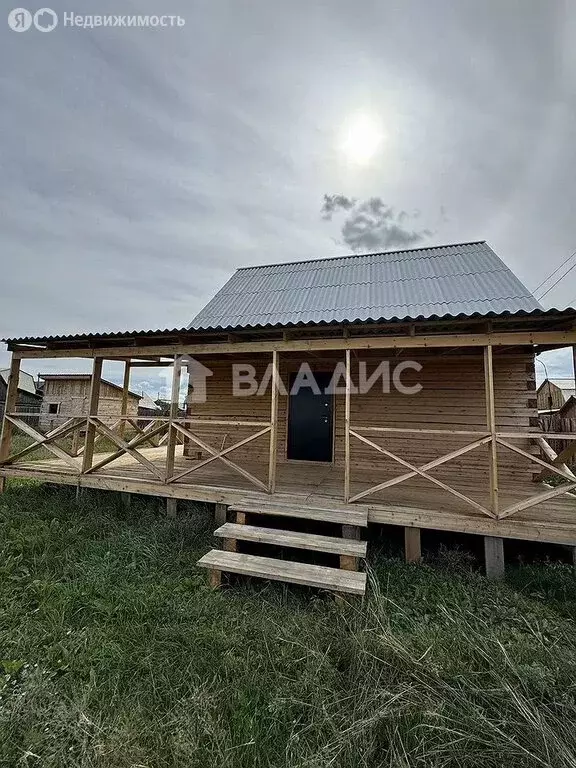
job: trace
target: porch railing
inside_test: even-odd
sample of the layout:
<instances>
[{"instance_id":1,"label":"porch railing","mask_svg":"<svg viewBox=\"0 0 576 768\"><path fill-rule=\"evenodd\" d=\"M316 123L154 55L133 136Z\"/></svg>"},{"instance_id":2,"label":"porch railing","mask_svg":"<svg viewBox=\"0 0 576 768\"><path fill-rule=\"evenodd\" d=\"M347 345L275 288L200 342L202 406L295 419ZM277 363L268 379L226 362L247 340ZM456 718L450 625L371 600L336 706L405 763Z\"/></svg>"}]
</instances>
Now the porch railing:
<instances>
[{"instance_id":1,"label":"porch railing","mask_svg":"<svg viewBox=\"0 0 576 768\"><path fill-rule=\"evenodd\" d=\"M272 432L274 428L272 421L155 417L136 418L125 416L118 417L109 426L102 415L80 415L66 417L62 424L44 433L26 422L27 413L6 414L7 421L33 441L21 450L0 461L0 466L7 466L15 464L42 447L66 465L67 471L72 471L80 476L99 472L123 456L129 456L146 469L159 482L168 484L177 482L212 463L219 461L263 491L273 492L274 475L271 476L269 463L267 483L261 480L229 457L232 452ZM196 432L200 428L211 428L215 427L242 428L253 427L256 431L226 447L216 448ZM174 470L174 458L170 456L170 435L173 439L174 450L187 439L210 456L184 469ZM144 446L153 447L165 446L166 451L165 460L152 461L139 450ZM117 449L103 454L94 450L104 438ZM135 434L129 438L124 437L128 425ZM64 438L69 442L66 446L56 444ZM147 425L143 427L138 423L146 421ZM82 440L77 438L83 432Z\"/></svg>"},{"instance_id":2,"label":"porch railing","mask_svg":"<svg viewBox=\"0 0 576 768\"><path fill-rule=\"evenodd\" d=\"M421 477L489 517L496 519L503 519L561 495L573 492L576 488L576 475L564 463L576 453L576 434L562 434L554 436L572 442L570 447L557 456L546 440L546 432L515 432L499 430L496 425L492 349L489 344L484 350L484 365L486 412L486 431L419 429L355 425L351 424L351 399L352 383L350 350L346 350L345 441L345 462L344 499L351 504L388 488L404 483L415 477ZM566 483L500 509L500 497L498 481L498 447L509 450L544 468L535 480L543 480L555 475L565 479ZM431 475L430 471L484 446L488 448L489 465L488 469L490 500L489 506L481 504L447 483ZM456 436L466 437L472 440L465 445L420 466L415 465L388 449L368 438L366 434L395 435L432 435L449 437ZM359 441L405 468L407 472L363 490L355 494L351 494L351 439ZM513 439L531 440L536 442L547 459L542 459L512 443Z\"/></svg>"}]
</instances>

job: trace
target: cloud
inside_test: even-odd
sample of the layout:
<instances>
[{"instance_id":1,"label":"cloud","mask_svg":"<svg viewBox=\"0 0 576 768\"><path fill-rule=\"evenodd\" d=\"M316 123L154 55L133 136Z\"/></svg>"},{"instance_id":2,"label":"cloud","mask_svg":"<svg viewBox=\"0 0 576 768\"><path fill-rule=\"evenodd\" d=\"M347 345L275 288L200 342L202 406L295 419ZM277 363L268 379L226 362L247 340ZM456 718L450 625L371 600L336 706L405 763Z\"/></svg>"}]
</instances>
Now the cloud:
<instances>
[{"instance_id":1,"label":"cloud","mask_svg":"<svg viewBox=\"0 0 576 768\"><path fill-rule=\"evenodd\" d=\"M379 197L374 197L361 201L339 194L331 195L325 194L320 214L324 220L332 220L333 215L342 211L347 214L341 226L341 233L344 243L355 252L375 251L412 246L432 234L430 230L411 227L410 222L418 218L419 212L409 214L405 211L396 212L394 208L386 203Z\"/></svg>"},{"instance_id":2,"label":"cloud","mask_svg":"<svg viewBox=\"0 0 576 768\"><path fill-rule=\"evenodd\" d=\"M324 196L324 200L321 211L322 218L326 220L331 220L333 214L339 210L349 211L353 208L357 201L356 199L347 197L341 194L330 195L326 194Z\"/></svg>"}]
</instances>

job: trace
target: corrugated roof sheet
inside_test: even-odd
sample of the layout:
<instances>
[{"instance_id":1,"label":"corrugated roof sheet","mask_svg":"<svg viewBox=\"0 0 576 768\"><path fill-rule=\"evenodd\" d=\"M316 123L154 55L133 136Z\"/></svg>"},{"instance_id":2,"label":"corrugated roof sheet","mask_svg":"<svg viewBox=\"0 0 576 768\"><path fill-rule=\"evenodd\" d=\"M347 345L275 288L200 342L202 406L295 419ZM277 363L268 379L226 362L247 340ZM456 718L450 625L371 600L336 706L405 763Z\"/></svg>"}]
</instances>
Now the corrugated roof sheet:
<instances>
[{"instance_id":1,"label":"corrugated roof sheet","mask_svg":"<svg viewBox=\"0 0 576 768\"><path fill-rule=\"evenodd\" d=\"M574 378L553 378L549 379L550 383L558 387L561 391L565 401L566 401L571 397L576 395L576 384Z\"/></svg>"},{"instance_id":2,"label":"corrugated roof sheet","mask_svg":"<svg viewBox=\"0 0 576 768\"><path fill-rule=\"evenodd\" d=\"M38 395L36 388L35 381L33 376L21 370L19 373L18 389L33 395ZM10 370L11 369L0 370L0 376L7 386Z\"/></svg>"},{"instance_id":3,"label":"corrugated roof sheet","mask_svg":"<svg viewBox=\"0 0 576 768\"><path fill-rule=\"evenodd\" d=\"M484 241L389 252L241 268L193 320L188 328L196 330L326 322L344 322L425 318L464 315L528 312L542 309L540 304Z\"/></svg>"},{"instance_id":4,"label":"corrugated roof sheet","mask_svg":"<svg viewBox=\"0 0 576 768\"><path fill-rule=\"evenodd\" d=\"M45 380L89 381L93 378L91 374L75 373L67 374L69 373L49 373L47 374L39 374L39 378ZM123 391L123 387L115 383L101 377L101 383L105 384L121 392ZM135 398L141 399L142 395L128 389L128 395Z\"/></svg>"}]
</instances>

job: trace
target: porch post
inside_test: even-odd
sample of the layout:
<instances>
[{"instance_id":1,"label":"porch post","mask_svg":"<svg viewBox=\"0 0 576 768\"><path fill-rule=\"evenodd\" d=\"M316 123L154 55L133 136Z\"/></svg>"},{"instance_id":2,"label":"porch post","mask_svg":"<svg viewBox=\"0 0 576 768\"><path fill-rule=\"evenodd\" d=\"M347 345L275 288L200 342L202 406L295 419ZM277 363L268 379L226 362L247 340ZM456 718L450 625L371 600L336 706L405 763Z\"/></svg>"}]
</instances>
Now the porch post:
<instances>
[{"instance_id":1,"label":"porch post","mask_svg":"<svg viewBox=\"0 0 576 768\"><path fill-rule=\"evenodd\" d=\"M178 434L173 427L173 421L178 418L179 399L181 378L182 362L181 356L174 355L174 363L172 385L168 432L166 467L166 480L173 476L174 472L175 456L175 452L178 439Z\"/></svg>"},{"instance_id":2,"label":"porch post","mask_svg":"<svg viewBox=\"0 0 576 768\"><path fill-rule=\"evenodd\" d=\"M98 410L103 359L99 357L94 358L89 400L87 418L87 425L82 466L82 473L87 472L92 466L96 433L96 427L90 420L90 416L98 416Z\"/></svg>"},{"instance_id":3,"label":"porch post","mask_svg":"<svg viewBox=\"0 0 576 768\"><path fill-rule=\"evenodd\" d=\"M278 383L279 373L278 369L279 361L279 357L278 353L275 349L272 354L271 400L270 427L269 467L268 478L268 490L270 494L274 494L276 487L277 446L278 396Z\"/></svg>"},{"instance_id":4,"label":"porch post","mask_svg":"<svg viewBox=\"0 0 576 768\"><path fill-rule=\"evenodd\" d=\"M488 446L489 450L489 471L490 493L490 502L491 510L497 518L498 514L498 462L496 434L495 402L493 372L493 362L492 347L489 343L484 349L484 365L486 408L487 428L491 435L491 441Z\"/></svg>"},{"instance_id":5,"label":"porch post","mask_svg":"<svg viewBox=\"0 0 576 768\"><path fill-rule=\"evenodd\" d=\"M17 398L20 368L20 359L16 358L12 355L6 394L6 400L4 406L4 412L2 430L0 441L0 464L10 456L13 431L13 424L7 419L7 415L15 411L17 406ZM0 493L3 492L6 482L6 478L0 478Z\"/></svg>"},{"instance_id":6,"label":"porch post","mask_svg":"<svg viewBox=\"0 0 576 768\"><path fill-rule=\"evenodd\" d=\"M350 417L351 395L351 353L350 349L346 349L345 354L346 365L345 388L345 466L345 472L344 491L345 501L348 502L350 498Z\"/></svg>"},{"instance_id":7,"label":"porch post","mask_svg":"<svg viewBox=\"0 0 576 768\"><path fill-rule=\"evenodd\" d=\"M504 579L505 573L504 539L500 537L484 536L485 562L485 566L486 576L491 579L497 580Z\"/></svg>"},{"instance_id":8,"label":"porch post","mask_svg":"<svg viewBox=\"0 0 576 768\"><path fill-rule=\"evenodd\" d=\"M127 359L125 363L122 394L121 411L121 417L127 416L128 406L128 398L131 369L131 359ZM123 417L120 424L120 429L119 433L121 438L124 438L126 427L126 421Z\"/></svg>"}]
</instances>

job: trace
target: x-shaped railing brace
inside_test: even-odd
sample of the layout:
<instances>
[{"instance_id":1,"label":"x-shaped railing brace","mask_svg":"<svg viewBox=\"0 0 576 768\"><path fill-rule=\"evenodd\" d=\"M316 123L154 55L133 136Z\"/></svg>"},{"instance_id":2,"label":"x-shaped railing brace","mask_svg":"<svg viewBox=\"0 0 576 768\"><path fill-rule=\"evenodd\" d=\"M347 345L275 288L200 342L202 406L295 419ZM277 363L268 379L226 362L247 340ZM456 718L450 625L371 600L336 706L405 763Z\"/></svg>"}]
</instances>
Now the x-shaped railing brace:
<instances>
[{"instance_id":1,"label":"x-shaped railing brace","mask_svg":"<svg viewBox=\"0 0 576 768\"><path fill-rule=\"evenodd\" d=\"M254 434L224 449L219 451L203 441L187 429L174 422L171 426L204 450L211 454L210 458L204 460L192 467L182 472L167 479L166 482L172 483L210 463L219 459L227 466L267 492L268 488L266 484L246 470L239 466L234 462L226 458L227 454L244 445L270 432L272 427L268 426Z\"/></svg>"},{"instance_id":2,"label":"x-shaped railing brace","mask_svg":"<svg viewBox=\"0 0 576 768\"><path fill-rule=\"evenodd\" d=\"M135 449L140 444L146 442L149 438L165 429L167 425L164 423L144 431L144 433L139 435L127 442L113 432L97 418L90 417L89 421L95 426L96 430L107 437L120 448L119 450L103 459L85 471L85 474L92 473L114 461L121 456L126 453L131 456L144 466L161 481L164 482L164 473L152 462Z\"/></svg>"},{"instance_id":3,"label":"x-shaped railing brace","mask_svg":"<svg viewBox=\"0 0 576 768\"><path fill-rule=\"evenodd\" d=\"M479 503L429 474L428 470L435 468L490 442L493 437L487 436L419 467L412 464L380 446L351 429L349 434L405 467L412 471L365 490L350 498L348 502L353 502L384 489L396 485L416 476L421 476L445 490L490 517L497 518L494 513Z\"/></svg>"}]
</instances>

